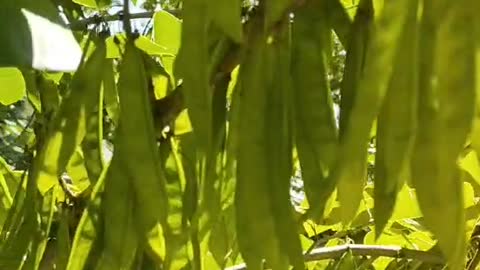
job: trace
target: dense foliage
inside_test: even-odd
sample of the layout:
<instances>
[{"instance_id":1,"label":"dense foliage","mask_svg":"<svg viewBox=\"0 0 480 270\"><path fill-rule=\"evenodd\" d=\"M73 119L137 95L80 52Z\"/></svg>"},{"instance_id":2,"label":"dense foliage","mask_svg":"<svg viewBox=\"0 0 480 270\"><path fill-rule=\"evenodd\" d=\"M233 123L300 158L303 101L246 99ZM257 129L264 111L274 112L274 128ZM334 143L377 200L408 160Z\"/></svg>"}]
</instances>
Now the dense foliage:
<instances>
[{"instance_id":1,"label":"dense foliage","mask_svg":"<svg viewBox=\"0 0 480 270\"><path fill-rule=\"evenodd\" d=\"M480 261L478 218L480 214L479 116L480 102L480 17L474 15L480 4L472 0L285 0L281 1L263 0L175 0L118 1L104 0L18 0L1 2L0 35L3 44L0 55L0 269L247 269L444 269L475 269Z\"/></svg>"}]
</instances>

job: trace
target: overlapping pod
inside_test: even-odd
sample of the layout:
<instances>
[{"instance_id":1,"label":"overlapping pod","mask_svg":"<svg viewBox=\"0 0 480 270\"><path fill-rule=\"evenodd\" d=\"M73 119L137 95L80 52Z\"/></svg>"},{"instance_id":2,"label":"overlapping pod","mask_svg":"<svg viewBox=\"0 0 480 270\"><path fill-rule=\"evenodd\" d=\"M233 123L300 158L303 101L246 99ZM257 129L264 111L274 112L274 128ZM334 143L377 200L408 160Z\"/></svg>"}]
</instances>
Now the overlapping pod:
<instances>
[{"instance_id":1,"label":"overlapping pod","mask_svg":"<svg viewBox=\"0 0 480 270\"><path fill-rule=\"evenodd\" d=\"M192 0L184 3L182 12L184 17L182 28L181 46L177 58L175 68L176 77L183 79L183 86L186 104L192 124L198 150L205 155L211 147L211 137L212 93L209 84L208 58L208 40L207 35L209 19L208 16L208 8L206 0Z\"/></svg>"},{"instance_id":2,"label":"overlapping pod","mask_svg":"<svg viewBox=\"0 0 480 270\"><path fill-rule=\"evenodd\" d=\"M475 88L474 48L475 40L472 34L474 18L472 9L473 1L424 1L419 48L422 55L420 66L418 112L418 129L412 154L411 169L412 182L417 191L419 205L424 217L425 224L437 237L440 248L448 259L451 269L463 269L465 254L465 236L463 198L462 186L456 162L463 148L472 124L476 97Z\"/></svg>"},{"instance_id":3,"label":"overlapping pod","mask_svg":"<svg viewBox=\"0 0 480 270\"><path fill-rule=\"evenodd\" d=\"M392 70L392 63L396 52L397 44L403 30L411 0L401 0L403 1L386 2L380 15L371 32L372 36L366 54L364 72L357 83L359 83L347 121L343 123L344 129L341 133L339 153L333 174L334 179L338 184L338 198L341 204L342 218L345 222L350 221L356 213L362 197L365 177L366 156L370 138L370 132L373 122L380 111Z\"/></svg>"},{"instance_id":4,"label":"overlapping pod","mask_svg":"<svg viewBox=\"0 0 480 270\"><path fill-rule=\"evenodd\" d=\"M387 223L394 209L397 194L403 186L409 167L410 156L415 134L417 105L417 56L417 36L418 26L417 19L418 1L411 1L411 5L408 9L407 21L400 40L393 65L393 70L384 102L377 121L377 125L374 190L374 218L376 226L375 233L378 238Z\"/></svg>"},{"instance_id":5,"label":"overlapping pod","mask_svg":"<svg viewBox=\"0 0 480 270\"><path fill-rule=\"evenodd\" d=\"M328 18L329 26L334 30L343 46L346 48L348 47L348 38L351 28L352 23L347 13L340 0L327 0L325 8L327 9L326 14L328 14Z\"/></svg>"},{"instance_id":6,"label":"overlapping pod","mask_svg":"<svg viewBox=\"0 0 480 270\"><path fill-rule=\"evenodd\" d=\"M208 1L209 15L214 23L226 34L233 40L238 43L241 42L243 37L241 21L241 0L218 0L216 1Z\"/></svg>"},{"instance_id":7,"label":"overlapping pod","mask_svg":"<svg viewBox=\"0 0 480 270\"><path fill-rule=\"evenodd\" d=\"M310 1L296 13L292 28L292 78L294 91L295 109L295 140L307 196L313 217L320 218L323 214L323 208L336 184L328 182L328 176L335 157L337 144L337 130L329 86L327 79L327 57L325 49L328 45L330 32L325 16L317 11L322 9L316 2Z\"/></svg>"},{"instance_id":8,"label":"overlapping pod","mask_svg":"<svg viewBox=\"0 0 480 270\"><path fill-rule=\"evenodd\" d=\"M287 20L277 32L272 42L267 45L266 51L265 80L267 99L265 115L266 121L266 158L268 173L266 181L268 186L271 209L274 218L275 234L279 242L280 254L288 258L288 262L296 269L305 269L299 236L297 232L297 224L294 218L294 212L290 200L290 180L293 168L292 154L293 140L293 91L291 73L291 31L290 24Z\"/></svg>"},{"instance_id":9,"label":"overlapping pod","mask_svg":"<svg viewBox=\"0 0 480 270\"><path fill-rule=\"evenodd\" d=\"M140 208L135 200L136 196L132 191L133 182L139 179L134 177L135 173L131 171L126 163L125 157L129 155L124 145L119 143L124 139L118 138L123 135L118 134L116 138L117 142L114 154L106 176L104 192L101 205L103 217L103 241L101 254L96 269L102 270L125 269L130 269L134 261L141 234L138 233L138 228L143 229L142 222L146 219L141 216L146 211ZM135 212L140 210L140 215Z\"/></svg>"},{"instance_id":10,"label":"overlapping pod","mask_svg":"<svg viewBox=\"0 0 480 270\"><path fill-rule=\"evenodd\" d=\"M101 209L102 192L104 189L105 178L108 170L108 165L102 172L98 180L95 184L90 195L90 203L84 211L77 226L73 240L68 262L65 269L68 270L81 270L88 266L89 258L92 258L90 254L94 250L96 246L98 247L102 245L102 243L97 242L96 239L103 230L99 221L102 220Z\"/></svg>"},{"instance_id":11,"label":"overlapping pod","mask_svg":"<svg viewBox=\"0 0 480 270\"><path fill-rule=\"evenodd\" d=\"M88 59L78 70L73 77L69 94L64 99L60 105L59 110L55 115L54 119L48 124L46 138L42 149L36 158L42 161L39 165L38 172L32 173L31 177L38 183L41 192L46 192L49 188L58 183L57 177L63 172L70 158L77 147L82 141L86 133L86 118L88 114L92 113L98 101L98 94L100 90L102 78L102 73L97 70L103 70L106 60L106 43L102 40L96 43L96 47Z\"/></svg>"},{"instance_id":12,"label":"overlapping pod","mask_svg":"<svg viewBox=\"0 0 480 270\"><path fill-rule=\"evenodd\" d=\"M167 206L164 175L160 163L160 158L157 146L151 106L149 99L146 74L142 54L132 41L127 41L123 58L119 71L118 91L120 103L120 110L119 125L116 132L114 157L124 176L129 176L129 186L133 188L133 193L135 198L136 212L136 220L139 224L140 231L145 234L159 223L164 225L166 221ZM113 170L117 168L109 168Z\"/></svg>"},{"instance_id":13,"label":"overlapping pod","mask_svg":"<svg viewBox=\"0 0 480 270\"><path fill-rule=\"evenodd\" d=\"M266 125L264 117L258 117L266 114L267 92L265 86L264 76L265 66L265 52L266 40L262 37L248 49L239 71L239 80L242 86L236 91L241 91L237 97L241 99L238 107L240 115L238 119L237 178L235 197L236 228L238 237L239 249L249 269L258 270L263 268L263 259L267 260L268 264L275 269L284 269L288 259L280 255L278 240L274 232L275 222L270 206L267 181L268 173L266 158L267 150Z\"/></svg>"}]
</instances>

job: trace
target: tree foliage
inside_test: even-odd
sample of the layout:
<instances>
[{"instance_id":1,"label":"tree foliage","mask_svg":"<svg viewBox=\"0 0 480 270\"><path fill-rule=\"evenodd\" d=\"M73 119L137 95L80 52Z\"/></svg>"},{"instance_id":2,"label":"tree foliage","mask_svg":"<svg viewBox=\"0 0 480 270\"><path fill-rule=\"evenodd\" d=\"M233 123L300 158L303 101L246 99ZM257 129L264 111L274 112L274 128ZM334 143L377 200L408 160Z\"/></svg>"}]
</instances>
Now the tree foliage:
<instances>
[{"instance_id":1,"label":"tree foliage","mask_svg":"<svg viewBox=\"0 0 480 270\"><path fill-rule=\"evenodd\" d=\"M474 269L480 260L477 223L480 186L479 145L479 85L480 22L474 12L480 6L476 1L420 0L323 0L243 1L239 0L131 1L87 0L25 0L1 2L0 35L5 44L0 51L0 126L2 137L0 143L0 269L254 269L443 269ZM292 199L292 184L299 183L304 195Z\"/></svg>"}]
</instances>

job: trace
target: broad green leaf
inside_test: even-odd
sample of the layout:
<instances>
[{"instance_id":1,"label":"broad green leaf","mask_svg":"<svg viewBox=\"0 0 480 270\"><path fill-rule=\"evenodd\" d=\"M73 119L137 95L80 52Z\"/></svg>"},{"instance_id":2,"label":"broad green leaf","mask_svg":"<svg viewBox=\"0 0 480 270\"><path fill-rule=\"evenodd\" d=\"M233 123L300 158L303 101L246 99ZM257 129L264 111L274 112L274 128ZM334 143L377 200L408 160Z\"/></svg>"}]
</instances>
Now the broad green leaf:
<instances>
[{"instance_id":1,"label":"broad green leaf","mask_svg":"<svg viewBox=\"0 0 480 270\"><path fill-rule=\"evenodd\" d=\"M370 137L370 132L373 122L380 111L392 71L391 65L395 57L397 45L406 21L408 8L411 7L411 0L405 0L386 3L378 20L371 29L372 38L367 49L363 76L357 81L359 85L357 89L358 93L355 97L345 127L344 133L341 133L339 156L332 176L338 184L338 196L342 209L343 221L348 222L355 214L362 197L363 186L365 181L365 171L367 150Z\"/></svg>"},{"instance_id":2,"label":"broad green leaf","mask_svg":"<svg viewBox=\"0 0 480 270\"><path fill-rule=\"evenodd\" d=\"M296 13L292 29L292 78L294 91L295 109L295 128L296 148L299 157L306 194L310 208L310 213L315 220L321 218L328 199L332 193L335 186L328 177L336 155L337 137L337 132L330 89L327 79L327 56L325 50L328 40L327 36L330 30L326 28L324 16L319 16L318 10L323 6L310 2Z\"/></svg>"},{"instance_id":3,"label":"broad green leaf","mask_svg":"<svg viewBox=\"0 0 480 270\"><path fill-rule=\"evenodd\" d=\"M392 214L391 219L393 221L409 218L417 218L422 216L417 201L417 197L414 189L412 189L405 184L399 191L397 197L397 201L394 210Z\"/></svg>"},{"instance_id":4,"label":"broad green leaf","mask_svg":"<svg viewBox=\"0 0 480 270\"><path fill-rule=\"evenodd\" d=\"M409 164L411 151L413 145L416 126L417 90L417 52L417 15L418 1L411 1L408 11L407 23L404 28L396 54L392 73L383 105L378 116L376 138L375 175L375 187L374 191L375 205L374 211L375 231L379 236L394 210L397 194L404 183Z\"/></svg>"},{"instance_id":5,"label":"broad green leaf","mask_svg":"<svg viewBox=\"0 0 480 270\"><path fill-rule=\"evenodd\" d=\"M73 2L91 8L103 8L108 7L111 3L113 1L109 0L73 0Z\"/></svg>"},{"instance_id":6,"label":"broad green leaf","mask_svg":"<svg viewBox=\"0 0 480 270\"><path fill-rule=\"evenodd\" d=\"M23 78L22 74L18 69L14 68L0 68L0 84L2 88L0 91L0 103L4 105L9 105L18 101L22 99L25 95L26 91L25 82Z\"/></svg>"},{"instance_id":7,"label":"broad green leaf","mask_svg":"<svg viewBox=\"0 0 480 270\"><path fill-rule=\"evenodd\" d=\"M167 48L163 46L158 44L147 37L142 35L138 37L135 41L135 45L144 52L149 55L156 56L172 56L172 55ZM124 33L113 36L111 36L106 39L107 49L107 58L121 58L121 51L123 51L125 47L125 41L126 37Z\"/></svg>"},{"instance_id":8,"label":"broad green leaf","mask_svg":"<svg viewBox=\"0 0 480 270\"><path fill-rule=\"evenodd\" d=\"M78 147L74 152L71 157L65 169L68 175L71 179L71 184L66 185L69 191L71 191L73 195L78 195L89 188L92 182L89 177L89 173L86 167L86 161L80 147ZM93 180L96 181L96 179Z\"/></svg>"},{"instance_id":9,"label":"broad green leaf","mask_svg":"<svg viewBox=\"0 0 480 270\"><path fill-rule=\"evenodd\" d=\"M411 248L411 247L405 240L404 236L403 236L399 234L392 234L387 231L384 233L378 236L377 237L376 232L372 231L369 231L364 238L364 244L371 245L388 245L403 246L407 248Z\"/></svg>"},{"instance_id":10,"label":"broad green leaf","mask_svg":"<svg viewBox=\"0 0 480 270\"><path fill-rule=\"evenodd\" d=\"M165 11L159 11L154 14L153 18L154 28L154 39L157 44L165 48L170 53L176 55L180 47L181 38L182 30L182 22L177 18L171 14Z\"/></svg>"},{"instance_id":11,"label":"broad green leaf","mask_svg":"<svg viewBox=\"0 0 480 270\"><path fill-rule=\"evenodd\" d=\"M67 71L72 71L76 70L81 58L81 50L71 31L62 25L62 21L56 8L50 1L46 0L31 1L27 0L20 0L16 1L7 1L2 4L2 12L0 18L0 38L3 42L2 50L0 53L0 66L20 66L31 67L42 70Z\"/></svg>"},{"instance_id":12,"label":"broad green leaf","mask_svg":"<svg viewBox=\"0 0 480 270\"><path fill-rule=\"evenodd\" d=\"M144 36L141 36L135 40L135 45L149 55L156 56L161 56L170 54L169 50L165 47L154 42L148 38Z\"/></svg>"},{"instance_id":13,"label":"broad green leaf","mask_svg":"<svg viewBox=\"0 0 480 270\"><path fill-rule=\"evenodd\" d=\"M474 51L474 40L471 32L473 12L466 1L451 2L447 1L433 1L425 6L422 25L420 48L423 55L420 73L419 118L419 127L417 132L412 165L412 182L417 191L419 204L424 216L424 222L428 229L432 231L438 239L439 246L447 258L452 269L460 269L464 267L465 251L465 218L462 185L456 162L463 148L473 120L475 96ZM436 82L432 82L432 78L439 78Z\"/></svg>"},{"instance_id":14,"label":"broad green leaf","mask_svg":"<svg viewBox=\"0 0 480 270\"><path fill-rule=\"evenodd\" d=\"M470 174L470 175L479 186L480 184L480 166L477 152L475 151L470 151L468 154L459 161L459 167L465 171Z\"/></svg>"},{"instance_id":15,"label":"broad green leaf","mask_svg":"<svg viewBox=\"0 0 480 270\"><path fill-rule=\"evenodd\" d=\"M149 98L146 73L142 53L131 41L127 41L122 63L119 68L118 92L120 105L120 115L118 128L116 132L114 159L116 154L120 165L128 176L132 188L131 192L135 199L135 220L144 236L160 222L162 226L166 225L167 206L164 173L160 165L160 158L157 146L151 105Z\"/></svg>"},{"instance_id":16,"label":"broad green leaf","mask_svg":"<svg viewBox=\"0 0 480 270\"><path fill-rule=\"evenodd\" d=\"M102 73L97 71L103 69L106 62L105 57L106 49L103 41L99 41L97 46L94 52L87 61L75 74L70 85L70 90L66 97L63 99L58 112L48 124L44 146L38 154L38 159L42 161L37 175L33 174L29 176L35 180L42 194L58 183L57 177L62 173L76 148L82 141L85 135L86 129L86 116L94 110L94 106L98 101L98 93L101 87Z\"/></svg>"},{"instance_id":17,"label":"broad green leaf","mask_svg":"<svg viewBox=\"0 0 480 270\"><path fill-rule=\"evenodd\" d=\"M209 15L214 23L227 35L233 40L239 44L242 40L242 34L241 11L241 0L219 0L217 1L209 1Z\"/></svg>"}]
</instances>

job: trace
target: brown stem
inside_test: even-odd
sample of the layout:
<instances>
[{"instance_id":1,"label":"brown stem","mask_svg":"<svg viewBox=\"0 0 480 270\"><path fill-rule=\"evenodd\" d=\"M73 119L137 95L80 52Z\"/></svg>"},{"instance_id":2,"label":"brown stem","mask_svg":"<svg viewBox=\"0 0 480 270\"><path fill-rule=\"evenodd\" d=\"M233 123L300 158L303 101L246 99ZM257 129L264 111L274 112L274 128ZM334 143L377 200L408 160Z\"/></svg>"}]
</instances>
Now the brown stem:
<instances>
[{"instance_id":1,"label":"brown stem","mask_svg":"<svg viewBox=\"0 0 480 270\"><path fill-rule=\"evenodd\" d=\"M366 256L383 257L400 258L417 260L431 264L445 264L446 262L443 257L432 252L408 249L400 247L392 246L368 245L348 244L346 245L342 245L331 247L323 247L315 249L310 253L304 256L306 262L341 258L346 252L350 252L354 256ZM242 264L226 268L226 270L243 270L247 269L246 264Z\"/></svg>"}]
</instances>

